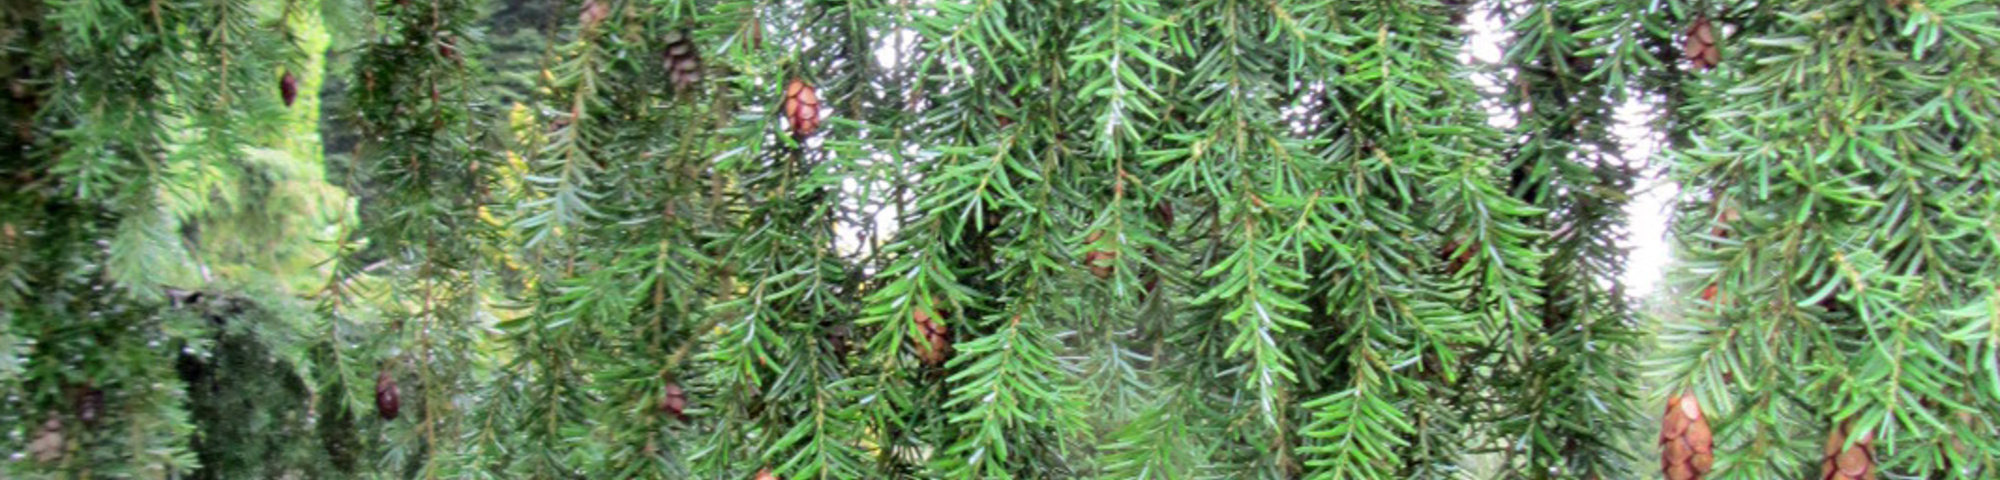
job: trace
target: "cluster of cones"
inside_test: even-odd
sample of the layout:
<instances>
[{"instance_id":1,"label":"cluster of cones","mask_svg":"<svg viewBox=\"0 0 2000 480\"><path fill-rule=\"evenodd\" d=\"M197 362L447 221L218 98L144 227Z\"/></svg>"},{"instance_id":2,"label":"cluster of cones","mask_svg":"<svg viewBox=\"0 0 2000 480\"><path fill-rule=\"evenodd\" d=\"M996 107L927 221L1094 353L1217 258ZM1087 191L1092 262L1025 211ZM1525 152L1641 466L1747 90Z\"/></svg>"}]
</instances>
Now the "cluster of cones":
<instances>
[{"instance_id":1,"label":"cluster of cones","mask_svg":"<svg viewBox=\"0 0 2000 480\"><path fill-rule=\"evenodd\" d=\"M1662 417L1662 428L1658 441L1661 451L1662 470L1668 480L1698 480L1704 478L1711 470L1715 460L1713 452L1713 433L1700 404L1692 394L1672 396Z\"/></svg>"},{"instance_id":2,"label":"cluster of cones","mask_svg":"<svg viewBox=\"0 0 2000 480\"><path fill-rule=\"evenodd\" d=\"M1700 404L1692 394L1671 396L1662 418L1662 428L1658 441L1661 451L1661 461L1664 477L1670 480L1702 480L1711 472L1715 463L1713 432ZM1865 432L1848 444L1854 433L1850 424L1843 422L1829 432L1823 448L1820 480L1875 480L1877 460L1872 445L1872 436Z\"/></svg>"},{"instance_id":3,"label":"cluster of cones","mask_svg":"<svg viewBox=\"0 0 2000 480\"><path fill-rule=\"evenodd\" d=\"M1706 414L1697 398L1690 392L1670 397L1662 417L1662 427L1658 438L1663 476L1670 480L1700 480L1706 478L1715 465L1714 436ZM1836 427L1829 432L1822 454L1820 480L1875 480L1877 463L1872 446L1872 436L1864 432L1849 445L1850 438L1854 433L1849 422L1837 422ZM1728 227L1742 219L1738 209L1717 205L1715 224L1709 234L1716 238L1730 238L1733 229ZM1700 299L1711 308L1724 299L1717 283L1711 283L1700 292ZM1697 25L1703 32L1708 28L1703 18Z\"/></svg>"},{"instance_id":4,"label":"cluster of cones","mask_svg":"<svg viewBox=\"0 0 2000 480\"><path fill-rule=\"evenodd\" d=\"M1873 480L1877 478L1874 467L1877 463L1872 446L1872 435L1864 433L1850 446L1845 445L1852 433L1850 424L1844 423L1830 432L1823 448L1821 480Z\"/></svg>"}]
</instances>

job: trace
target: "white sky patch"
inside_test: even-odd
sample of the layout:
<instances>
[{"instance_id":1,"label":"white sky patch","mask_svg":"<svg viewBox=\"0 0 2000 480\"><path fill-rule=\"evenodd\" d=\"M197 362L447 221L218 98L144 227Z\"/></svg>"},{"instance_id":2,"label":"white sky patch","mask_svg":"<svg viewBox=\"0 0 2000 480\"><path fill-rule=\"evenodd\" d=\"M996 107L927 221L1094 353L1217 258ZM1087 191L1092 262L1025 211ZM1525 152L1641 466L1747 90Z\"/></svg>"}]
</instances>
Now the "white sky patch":
<instances>
[{"instance_id":1,"label":"white sky patch","mask_svg":"<svg viewBox=\"0 0 2000 480\"><path fill-rule=\"evenodd\" d=\"M1672 252L1666 237L1671 202L1677 193L1676 185L1652 173L1657 169L1643 169L1645 177L1636 180L1632 198L1626 206L1628 236L1620 243L1630 254L1622 280L1632 298L1643 298L1658 288L1665 269L1672 260ZM1635 165L1643 165L1660 150L1659 138L1650 128L1656 114L1650 106L1635 100L1620 106L1615 113L1614 133L1625 148L1620 158ZM1512 36L1501 22L1487 11L1477 11L1467 16L1471 34L1465 47L1459 55L1461 61L1471 65L1497 65L1504 60L1504 46ZM873 53L878 64L885 69L898 69L912 55L921 39L914 29L899 29L884 35L877 31L879 45ZM888 207L872 212L880 242L891 238L898 227L897 212ZM1490 101L1489 122L1499 128L1511 128L1516 122L1512 112ZM1472 77L1476 87L1489 95L1497 95L1504 87L1497 75L1479 74ZM843 222L837 226L843 250L859 247L858 229ZM864 189L856 181L847 179L842 187L850 196ZM892 162L899 160L876 152L874 161ZM887 193L886 185L875 185L869 190L878 195ZM921 161L919 155L903 155L902 161ZM970 66L954 65L968 70Z\"/></svg>"},{"instance_id":2,"label":"white sky patch","mask_svg":"<svg viewBox=\"0 0 2000 480\"><path fill-rule=\"evenodd\" d=\"M1666 239L1671 200L1677 192L1677 185L1652 173L1655 169L1641 168L1643 178L1636 179L1632 196L1625 209L1627 220L1627 236L1619 245L1630 252L1622 280L1630 296L1635 299L1643 298L1656 290L1673 255ZM1614 113L1613 133L1624 148L1619 158L1633 165L1644 165L1660 151L1659 138L1650 128L1657 115L1649 105L1635 99L1619 106ZM1460 53L1460 60L1476 67L1499 65L1504 61L1504 46L1513 36L1490 10L1473 11L1466 17L1471 31L1467 43ZM1488 102L1489 125L1509 130L1518 122L1512 111L1497 102ZM1505 92L1502 78L1497 74L1479 73L1472 77L1475 86L1495 100Z\"/></svg>"},{"instance_id":3,"label":"white sky patch","mask_svg":"<svg viewBox=\"0 0 2000 480\"><path fill-rule=\"evenodd\" d=\"M1671 202L1678 192L1677 184L1655 175L1646 174L1635 182L1633 196L1626 206L1628 222L1628 236L1622 243L1629 253L1623 280L1629 295L1635 299L1642 299L1657 289L1667 266L1673 259L1667 236ZM1660 151L1659 137L1649 128L1656 116L1652 108L1635 99L1619 107L1616 113L1615 133L1626 148L1621 156L1628 161L1641 165Z\"/></svg>"}]
</instances>

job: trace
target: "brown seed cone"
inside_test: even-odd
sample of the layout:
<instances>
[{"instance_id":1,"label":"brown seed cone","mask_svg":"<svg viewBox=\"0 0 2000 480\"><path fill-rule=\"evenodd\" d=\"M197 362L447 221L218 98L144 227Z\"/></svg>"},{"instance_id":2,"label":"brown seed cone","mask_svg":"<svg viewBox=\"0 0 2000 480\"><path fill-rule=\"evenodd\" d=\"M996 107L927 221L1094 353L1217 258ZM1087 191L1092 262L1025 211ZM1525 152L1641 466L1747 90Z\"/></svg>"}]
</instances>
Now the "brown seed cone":
<instances>
[{"instance_id":1,"label":"brown seed cone","mask_svg":"<svg viewBox=\"0 0 2000 480\"><path fill-rule=\"evenodd\" d=\"M87 427L96 425L102 414L105 399L103 391L86 386L81 388L76 400L77 418Z\"/></svg>"},{"instance_id":2,"label":"brown seed cone","mask_svg":"<svg viewBox=\"0 0 2000 480\"><path fill-rule=\"evenodd\" d=\"M923 340L922 344L916 346L918 351L918 356L926 365L940 365L952 355L952 347L948 327L941 321L942 315L935 316L920 309L913 314L914 321Z\"/></svg>"},{"instance_id":3,"label":"brown seed cone","mask_svg":"<svg viewBox=\"0 0 2000 480\"><path fill-rule=\"evenodd\" d=\"M456 46L454 37L448 34L441 34L438 43L438 52L440 56L447 60L455 62L460 60Z\"/></svg>"},{"instance_id":4,"label":"brown seed cone","mask_svg":"<svg viewBox=\"0 0 2000 480\"><path fill-rule=\"evenodd\" d=\"M1865 433L1848 448L1842 449L1852 432L1849 425L1844 422L1830 432L1823 449L1822 472L1820 479L1825 480L1873 480L1877 478L1874 467L1876 463L1872 446L1872 435Z\"/></svg>"},{"instance_id":5,"label":"brown seed cone","mask_svg":"<svg viewBox=\"0 0 2000 480\"><path fill-rule=\"evenodd\" d=\"M1115 262L1119 255L1118 251L1101 249L1087 252L1084 257L1085 263L1093 275L1100 279L1108 279L1115 270ZM1086 239L1086 244L1096 244L1103 236L1103 231L1097 231L1090 234Z\"/></svg>"},{"instance_id":6,"label":"brown seed cone","mask_svg":"<svg viewBox=\"0 0 2000 480\"><path fill-rule=\"evenodd\" d=\"M1712 23L1704 16L1697 16L1685 33L1685 38L1682 45L1684 57L1697 67L1704 70L1711 69L1720 63L1720 51L1716 41L1716 35Z\"/></svg>"},{"instance_id":7,"label":"brown seed cone","mask_svg":"<svg viewBox=\"0 0 2000 480\"><path fill-rule=\"evenodd\" d=\"M1730 229L1726 227L1740 220L1740 212L1734 207L1727 207L1718 212L1715 221L1717 225L1711 228L1711 235L1718 238L1730 238Z\"/></svg>"},{"instance_id":8,"label":"brown seed cone","mask_svg":"<svg viewBox=\"0 0 2000 480\"><path fill-rule=\"evenodd\" d=\"M0 223L0 254L13 255L18 247L18 234L12 223Z\"/></svg>"},{"instance_id":9,"label":"brown seed cone","mask_svg":"<svg viewBox=\"0 0 2000 480\"><path fill-rule=\"evenodd\" d=\"M27 447L27 451L34 460L41 463L52 463L63 458L65 444L63 424L59 417L51 417L40 426L33 435Z\"/></svg>"},{"instance_id":10,"label":"brown seed cone","mask_svg":"<svg viewBox=\"0 0 2000 480\"><path fill-rule=\"evenodd\" d=\"M385 369L379 373L375 387L375 400L379 417L384 420L394 420L399 416L400 400L399 388L393 376Z\"/></svg>"},{"instance_id":11,"label":"brown seed cone","mask_svg":"<svg viewBox=\"0 0 2000 480\"><path fill-rule=\"evenodd\" d=\"M291 107L294 103L298 94L298 83L296 77L288 71L282 74L280 79L279 88L282 100L286 107Z\"/></svg>"},{"instance_id":12,"label":"brown seed cone","mask_svg":"<svg viewBox=\"0 0 2000 480\"><path fill-rule=\"evenodd\" d=\"M684 389L676 383L668 382L663 389L663 394L658 406L660 411L674 416L678 420L685 422L689 419L685 413L688 402Z\"/></svg>"},{"instance_id":13,"label":"brown seed cone","mask_svg":"<svg viewBox=\"0 0 2000 480\"><path fill-rule=\"evenodd\" d=\"M1447 275L1455 275L1474 259L1477 254L1476 252L1482 248L1481 244L1475 242L1463 251L1459 251L1462 244L1456 240L1448 240L1444 249L1438 254L1442 258L1448 258Z\"/></svg>"},{"instance_id":14,"label":"brown seed cone","mask_svg":"<svg viewBox=\"0 0 2000 480\"><path fill-rule=\"evenodd\" d=\"M782 478L775 475L767 468L765 468L760 470L756 473L755 480L782 480Z\"/></svg>"},{"instance_id":15,"label":"brown seed cone","mask_svg":"<svg viewBox=\"0 0 2000 480\"><path fill-rule=\"evenodd\" d=\"M606 0L586 0L579 12L579 22L584 29L590 29L595 27L610 15L610 8Z\"/></svg>"},{"instance_id":16,"label":"brown seed cone","mask_svg":"<svg viewBox=\"0 0 2000 480\"><path fill-rule=\"evenodd\" d=\"M852 340L853 334L852 327L846 324L837 324L826 328L826 339L835 358L844 361L852 349Z\"/></svg>"},{"instance_id":17,"label":"brown seed cone","mask_svg":"<svg viewBox=\"0 0 2000 480\"><path fill-rule=\"evenodd\" d=\"M701 69L702 62L698 50L692 40L692 36L687 30L677 30L668 35L666 48L664 54L664 64L670 80L676 91L684 91L700 81L702 76Z\"/></svg>"},{"instance_id":18,"label":"brown seed cone","mask_svg":"<svg viewBox=\"0 0 2000 480\"><path fill-rule=\"evenodd\" d=\"M1662 419L1662 430L1657 441L1662 450L1661 459L1663 472L1668 480L1701 480L1712 469L1714 461L1712 430L1696 398L1690 393L1670 397Z\"/></svg>"},{"instance_id":19,"label":"brown seed cone","mask_svg":"<svg viewBox=\"0 0 2000 480\"><path fill-rule=\"evenodd\" d=\"M795 139L802 140L813 134L821 123L820 116L821 103L814 87L800 79L793 79L788 84L785 90L782 106L782 111L790 124Z\"/></svg>"}]
</instances>

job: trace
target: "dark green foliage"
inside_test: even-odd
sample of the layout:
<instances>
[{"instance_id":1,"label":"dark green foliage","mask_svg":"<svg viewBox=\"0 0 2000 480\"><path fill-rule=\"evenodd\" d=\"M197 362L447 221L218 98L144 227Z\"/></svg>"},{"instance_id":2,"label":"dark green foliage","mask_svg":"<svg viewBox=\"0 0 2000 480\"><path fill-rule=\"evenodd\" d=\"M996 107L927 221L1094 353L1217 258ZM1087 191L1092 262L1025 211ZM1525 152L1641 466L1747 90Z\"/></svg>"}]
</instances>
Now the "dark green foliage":
<instances>
[{"instance_id":1,"label":"dark green foliage","mask_svg":"<svg viewBox=\"0 0 2000 480\"><path fill-rule=\"evenodd\" d=\"M312 433L312 397L298 364L277 352L300 350L294 346L303 332L281 330L287 325L300 325L246 299L189 292L182 307L189 315L207 323L206 351L180 354L173 366L189 392L188 411L196 432L190 447L203 467L188 476L200 479L264 478L324 474L325 453Z\"/></svg>"},{"instance_id":2,"label":"dark green foliage","mask_svg":"<svg viewBox=\"0 0 2000 480\"><path fill-rule=\"evenodd\" d=\"M1527 352L1498 355L1495 361L1498 437L1505 439L1506 476L1525 478L1636 478L1651 462L1639 461L1627 443L1641 437L1628 434L1640 414L1639 382L1634 357L1643 337L1623 284L1626 254L1623 250L1625 211L1640 167L1620 157L1624 148L1612 134L1616 102L1629 98L1634 85L1622 82L1623 75L1650 60L1636 47L1645 39L1634 24L1615 20L1645 13L1636 2L1503 2L1501 14L1515 38L1508 52L1509 97L1522 139L1511 151L1510 194L1552 214L1527 223L1550 234L1540 240L1549 255L1542 260L1540 326L1522 333Z\"/></svg>"},{"instance_id":3,"label":"dark green foliage","mask_svg":"<svg viewBox=\"0 0 2000 480\"><path fill-rule=\"evenodd\" d=\"M196 471L199 456L189 448L198 425L190 409L191 395L173 367L178 354L202 355L213 345L203 318L169 307L168 287L279 281L312 276L308 271L269 271L310 240L277 234L301 223L316 223L311 210L297 207L283 220L255 222L256 229L229 230L225 227L242 212L233 202L282 198L271 185L301 178L292 159L262 149L283 142L288 124L275 88L280 69L291 68L296 54L285 9L258 2L77 2L8 2L0 19L8 86L6 147L0 157L5 196L0 216L5 285L0 287L1 388L6 394L6 451L37 453L4 466L10 477L160 477ZM256 257L230 248L206 249L210 246L262 245ZM225 243L202 240L212 226L228 232ZM268 275L238 275L238 264Z\"/></svg>"}]
</instances>

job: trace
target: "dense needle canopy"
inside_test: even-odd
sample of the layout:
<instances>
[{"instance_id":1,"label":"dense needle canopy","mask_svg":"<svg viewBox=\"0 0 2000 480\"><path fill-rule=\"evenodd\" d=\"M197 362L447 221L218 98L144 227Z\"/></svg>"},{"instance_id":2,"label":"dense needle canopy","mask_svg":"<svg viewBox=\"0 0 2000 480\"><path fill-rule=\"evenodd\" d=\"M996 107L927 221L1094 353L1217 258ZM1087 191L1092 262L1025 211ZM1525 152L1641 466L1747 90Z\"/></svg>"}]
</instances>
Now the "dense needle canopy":
<instances>
[{"instance_id":1,"label":"dense needle canopy","mask_svg":"<svg viewBox=\"0 0 2000 480\"><path fill-rule=\"evenodd\" d=\"M1989 478L2000 471L2000 141L2000 4L1979 0L22 0L0 8L0 407L0 478L659 478L1554 479ZM1662 287L1637 293L1625 285L1629 255L1630 205L1653 183L1677 190L1667 221L1674 259Z\"/></svg>"}]
</instances>

